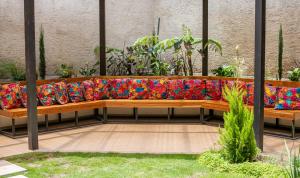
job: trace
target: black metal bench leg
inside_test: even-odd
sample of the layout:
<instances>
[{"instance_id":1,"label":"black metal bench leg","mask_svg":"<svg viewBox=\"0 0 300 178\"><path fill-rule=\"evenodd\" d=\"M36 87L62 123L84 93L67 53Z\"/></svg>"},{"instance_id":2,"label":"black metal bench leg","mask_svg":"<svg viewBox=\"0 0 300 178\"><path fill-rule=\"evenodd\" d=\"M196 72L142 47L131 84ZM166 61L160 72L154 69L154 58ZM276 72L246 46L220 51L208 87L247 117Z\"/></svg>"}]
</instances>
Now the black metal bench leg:
<instances>
[{"instance_id":1,"label":"black metal bench leg","mask_svg":"<svg viewBox=\"0 0 300 178\"><path fill-rule=\"evenodd\" d=\"M170 122L171 118L171 108L168 108L168 119Z\"/></svg>"},{"instance_id":2,"label":"black metal bench leg","mask_svg":"<svg viewBox=\"0 0 300 178\"><path fill-rule=\"evenodd\" d=\"M138 120L138 108L134 108L133 111L133 113L135 120Z\"/></svg>"},{"instance_id":3,"label":"black metal bench leg","mask_svg":"<svg viewBox=\"0 0 300 178\"><path fill-rule=\"evenodd\" d=\"M12 135L15 136L16 136L16 130L15 123L15 119L12 119Z\"/></svg>"},{"instance_id":4,"label":"black metal bench leg","mask_svg":"<svg viewBox=\"0 0 300 178\"><path fill-rule=\"evenodd\" d=\"M101 121L102 120L99 114L99 109L94 109L94 116L97 120Z\"/></svg>"},{"instance_id":5,"label":"black metal bench leg","mask_svg":"<svg viewBox=\"0 0 300 178\"><path fill-rule=\"evenodd\" d=\"M62 120L62 113L58 113L58 120L61 124Z\"/></svg>"},{"instance_id":6,"label":"black metal bench leg","mask_svg":"<svg viewBox=\"0 0 300 178\"><path fill-rule=\"evenodd\" d=\"M75 126L78 126L79 122L78 115L78 111L75 111Z\"/></svg>"},{"instance_id":7,"label":"black metal bench leg","mask_svg":"<svg viewBox=\"0 0 300 178\"><path fill-rule=\"evenodd\" d=\"M103 123L106 123L108 119L107 107L104 107L103 110Z\"/></svg>"},{"instance_id":8,"label":"black metal bench leg","mask_svg":"<svg viewBox=\"0 0 300 178\"><path fill-rule=\"evenodd\" d=\"M279 127L279 118L276 118L276 127Z\"/></svg>"},{"instance_id":9,"label":"black metal bench leg","mask_svg":"<svg viewBox=\"0 0 300 178\"><path fill-rule=\"evenodd\" d=\"M47 113L45 116L45 126L46 130L48 130L49 124L49 118Z\"/></svg>"},{"instance_id":10,"label":"black metal bench leg","mask_svg":"<svg viewBox=\"0 0 300 178\"><path fill-rule=\"evenodd\" d=\"M204 121L204 116L205 112L204 108L200 108L200 122L203 123Z\"/></svg>"},{"instance_id":11,"label":"black metal bench leg","mask_svg":"<svg viewBox=\"0 0 300 178\"><path fill-rule=\"evenodd\" d=\"M171 118L174 118L175 116L175 108L171 108Z\"/></svg>"},{"instance_id":12,"label":"black metal bench leg","mask_svg":"<svg viewBox=\"0 0 300 178\"><path fill-rule=\"evenodd\" d=\"M292 120L292 136L291 134L293 140L294 138L295 140L295 120Z\"/></svg>"}]
</instances>

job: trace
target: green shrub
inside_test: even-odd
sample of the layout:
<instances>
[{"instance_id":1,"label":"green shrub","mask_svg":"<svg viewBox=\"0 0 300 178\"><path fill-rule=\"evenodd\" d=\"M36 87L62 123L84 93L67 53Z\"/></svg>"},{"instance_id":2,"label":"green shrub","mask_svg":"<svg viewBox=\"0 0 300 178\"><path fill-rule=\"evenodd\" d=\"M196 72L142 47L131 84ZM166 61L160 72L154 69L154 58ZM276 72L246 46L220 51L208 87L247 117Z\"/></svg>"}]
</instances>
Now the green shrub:
<instances>
[{"instance_id":1,"label":"green shrub","mask_svg":"<svg viewBox=\"0 0 300 178\"><path fill-rule=\"evenodd\" d=\"M296 68L292 71L290 71L289 70L288 75L289 80L294 81L300 81L300 68Z\"/></svg>"},{"instance_id":2,"label":"green shrub","mask_svg":"<svg viewBox=\"0 0 300 178\"><path fill-rule=\"evenodd\" d=\"M299 149L298 153L296 153L292 150L288 148L286 141L285 143L285 147L287 152L288 160L288 168L286 170L287 174L289 178L299 178L300 176L300 156L299 152L300 151Z\"/></svg>"},{"instance_id":3,"label":"green shrub","mask_svg":"<svg viewBox=\"0 0 300 178\"><path fill-rule=\"evenodd\" d=\"M22 81L26 80L26 73L25 68L20 66L15 63L4 63L1 67L2 72L6 72L5 76L7 76L12 79L10 80L17 81Z\"/></svg>"},{"instance_id":4,"label":"green shrub","mask_svg":"<svg viewBox=\"0 0 300 178\"><path fill-rule=\"evenodd\" d=\"M236 70L236 68L234 66L230 65L224 65L217 68L218 69L213 69L212 71L214 75L219 76L230 77L234 77Z\"/></svg>"},{"instance_id":5,"label":"green shrub","mask_svg":"<svg viewBox=\"0 0 300 178\"><path fill-rule=\"evenodd\" d=\"M282 25L280 25L279 33L278 46L278 79L280 80L282 79L283 67L283 47L284 49L283 34Z\"/></svg>"},{"instance_id":6,"label":"green shrub","mask_svg":"<svg viewBox=\"0 0 300 178\"><path fill-rule=\"evenodd\" d=\"M40 78L44 80L46 75L46 67L45 54L44 37L44 31L42 25L40 29L39 47L39 51L40 51L39 55L40 59L39 64L39 72Z\"/></svg>"},{"instance_id":7,"label":"green shrub","mask_svg":"<svg viewBox=\"0 0 300 178\"><path fill-rule=\"evenodd\" d=\"M254 117L252 112L244 105L243 101L243 97L245 93L243 90L237 87L227 88L226 86L224 98L225 97L229 103L230 111L224 114L224 128L219 132L221 133L220 138L220 143L222 147L222 152L225 159L232 163L238 163L255 160L258 153L258 148L257 150L256 144L253 127L253 123Z\"/></svg>"},{"instance_id":8,"label":"green shrub","mask_svg":"<svg viewBox=\"0 0 300 178\"><path fill-rule=\"evenodd\" d=\"M92 66L87 63L83 66L85 67L81 67L79 71L79 73L83 76L87 77L92 76L96 73L97 69L96 71L96 65L94 65Z\"/></svg>"},{"instance_id":9,"label":"green shrub","mask_svg":"<svg viewBox=\"0 0 300 178\"><path fill-rule=\"evenodd\" d=\"M226 160L224 158L221 152L211 151L201 154L198 160L201 165L206 167L212 170L216 173L224 173L239 174L244 175L248 177L252 176L255 177L275 177L273 178L282 177L286 177L286 175L283 167L269 163L259 162L246 162L237 164L233 164Z\"/></svg>"},{"instance_id":10,"label":"green shrub","mask_svg":"<svg viewBox=\"0 0 300 178\"><path fill-rule=\"evenodd\" d=\"M56 74L61 78L70 78L74 75L74 71L73 66L70 66L66 64L61 64L57 70L56 69Z\"/></svg>"}]
</instances>

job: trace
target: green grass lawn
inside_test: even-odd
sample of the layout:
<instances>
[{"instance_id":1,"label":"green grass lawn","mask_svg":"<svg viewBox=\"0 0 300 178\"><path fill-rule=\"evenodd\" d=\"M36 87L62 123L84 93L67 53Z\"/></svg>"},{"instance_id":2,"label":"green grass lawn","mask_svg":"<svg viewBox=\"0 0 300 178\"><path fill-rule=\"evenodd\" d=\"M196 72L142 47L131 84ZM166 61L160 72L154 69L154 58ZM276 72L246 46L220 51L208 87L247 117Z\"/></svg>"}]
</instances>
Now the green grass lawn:
<instances>
[{"instance_id":1,"label":"green grass lawn","mask_svg":"<svg viewBox=\"0 0 300 178\"><path fill-rule=\"evenodd\" d=\"M136 177L151 178L183 178L187 177L192 178L204 177L219 178L228 177L232 178L237 177L244 177L239 175L212 173L200 165L197 160L198 156L194 155L156 155L134 154L112 154L90 153L30 153L28 154L20 155L7 158L6 160L21 166L29 170L24 175L31 178L52 177L68 177L77 178L93 177L116 178L132 178Z\"/></svg>"}]
</instances>

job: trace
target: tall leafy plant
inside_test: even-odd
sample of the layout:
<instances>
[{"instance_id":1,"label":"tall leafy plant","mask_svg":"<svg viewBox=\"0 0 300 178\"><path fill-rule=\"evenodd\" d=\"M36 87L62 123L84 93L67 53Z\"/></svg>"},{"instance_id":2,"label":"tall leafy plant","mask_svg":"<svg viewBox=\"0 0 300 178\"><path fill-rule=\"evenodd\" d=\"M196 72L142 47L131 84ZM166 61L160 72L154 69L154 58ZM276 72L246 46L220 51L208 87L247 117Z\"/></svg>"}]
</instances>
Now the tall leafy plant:
<instances>
[{"instance_id":1,"label":"tall leafy plant","mask_svg":"<svg viewBox=\"0 0 300 178\"><path fill-rule=\"evenodd\" d=\"M284 49L283 34L282 25L280 25L279 34L278 49L278 79L280 80L282 79L283 69L283 47Z\"/></svg>"},{"instance_id":2,"label":"tall leafy plant","mask_svg":"<svg viewBox=\"0 0 300 178\"><path fill-rule=\"evenodd\" d=\"M39 45L39 53L40 51L39 56L40 59L39 64L39 74L40 78L44 80L46 75L46 66L45 53L44 36L44 30L42 26L41 26L40 30Z\"/></svg>"},{"instance_id":3,"label":"tall leafy plant","mask_svg":"<svg viewBox=\"0 0 300 178\"><path fill-rule=\"evenodd\" d=\"M230 111L224 114L224 129L221 130L220 141L222 148L222 153L225 159L233 163L240 163L248 161L253 161L256 157L258 153L258 148L257 150L256 144L253 127L253 123L254 119L253 112L246 107L243 102L243 97L246 93L240 88L236 86L231 88L225 87L225 92L224 96L229 103Z\"/></svg>"}]
</instances>

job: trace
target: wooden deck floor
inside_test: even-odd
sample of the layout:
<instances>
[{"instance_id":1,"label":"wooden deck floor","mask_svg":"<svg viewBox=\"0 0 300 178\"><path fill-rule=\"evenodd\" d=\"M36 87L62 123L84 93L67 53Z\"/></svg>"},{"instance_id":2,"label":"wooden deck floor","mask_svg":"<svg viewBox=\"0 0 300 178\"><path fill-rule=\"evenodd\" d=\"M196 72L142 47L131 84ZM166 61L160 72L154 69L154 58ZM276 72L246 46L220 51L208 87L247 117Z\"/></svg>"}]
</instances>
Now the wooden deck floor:
<instances>
[{"instance_id":1,"label":"wooden deck floor","mask_svg":"<svg viewBox=\"0 0 300 178\"><path fill-rule=\"evenodd\" d=\"M218 127L196 124L107 124L96 126L42 135L39 137L40 143L40 151L51 152L57 151L64 152L109 152L132 153L183 153L187 154L196 153L200 153L204 151L218 147ZM4 157L23 153L30 152L27 148L27 138L11 139L4 136L0 136L0 157ZM284 139L269 136L265 136L265 152L273 154L283 154L285 150L284 147ZM295 141L287 140L290 147L291 145L300 146L300 141Z\"/></svg>"}]
</instances>

